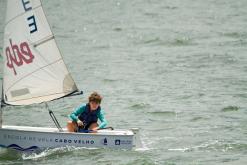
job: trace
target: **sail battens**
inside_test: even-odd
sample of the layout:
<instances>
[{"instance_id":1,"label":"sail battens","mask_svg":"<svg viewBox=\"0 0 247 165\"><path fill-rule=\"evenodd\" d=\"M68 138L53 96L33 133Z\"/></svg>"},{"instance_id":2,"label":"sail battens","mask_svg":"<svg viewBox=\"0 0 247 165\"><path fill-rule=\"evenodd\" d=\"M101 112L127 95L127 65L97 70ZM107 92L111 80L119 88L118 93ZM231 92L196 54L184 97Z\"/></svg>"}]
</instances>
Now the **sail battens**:
<instances>
[{"instance_id":1,"label":"sail battens","mask_svg":"<svg viewBox=\"0 0 247 165\"><path fill-rule=\"evenodd\" d=\"M46 65L46 66L41 67L36 70L32 72L27 75L24 76L13 84L8 87L10 88L7 88L5 92L7 92L15 85L24 79L31 76L33 74L39 71L40 70L41 70L58 62L62 60L62 58L59 59L51 63Z\"/></svg>"},{"instance_id":2,"label":"sail battens","mask_svg":"<svg viewBox=\"0 0 247 165\"><path fill-rule=\"evenodd\" d=\"M54 39L55 38L52 34L51 36L49 36L45 38L43 38L43 39L38 41L34 43L31 44L35 47L36 47L44 43L49 41L50 40Z\"/></svg>"}]
</instances>

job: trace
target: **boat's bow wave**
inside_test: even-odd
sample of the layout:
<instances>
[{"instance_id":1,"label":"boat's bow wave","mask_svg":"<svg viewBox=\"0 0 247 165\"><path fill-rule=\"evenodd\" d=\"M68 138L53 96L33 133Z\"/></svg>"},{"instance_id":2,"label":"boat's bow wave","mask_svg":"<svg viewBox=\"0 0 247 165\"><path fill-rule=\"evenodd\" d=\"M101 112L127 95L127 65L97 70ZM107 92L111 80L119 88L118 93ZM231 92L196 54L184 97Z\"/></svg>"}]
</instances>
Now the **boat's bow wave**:
<instances>
[{"instance_id":1,"label":"boat's bow wave","mask_svg":"<svg viewBox=\"0 0 247 165\"><path fill-rule=\"evenodd\" d=\"M41 152L36 153L36 152L27 153L27 152L22 153L22 159L25 160L35 160L46 157L52 157L54 155L62 155L66 153L67 156L69 153L70 152L74 152L78 150L82 150L84 151L80 153L86 153L90 152L91 154L90 150L98 150L98 148L92 148L80 147L68 146L64 146L66 147L52 148L46 149L41 151Z\"/></svg>"}]
</instances>

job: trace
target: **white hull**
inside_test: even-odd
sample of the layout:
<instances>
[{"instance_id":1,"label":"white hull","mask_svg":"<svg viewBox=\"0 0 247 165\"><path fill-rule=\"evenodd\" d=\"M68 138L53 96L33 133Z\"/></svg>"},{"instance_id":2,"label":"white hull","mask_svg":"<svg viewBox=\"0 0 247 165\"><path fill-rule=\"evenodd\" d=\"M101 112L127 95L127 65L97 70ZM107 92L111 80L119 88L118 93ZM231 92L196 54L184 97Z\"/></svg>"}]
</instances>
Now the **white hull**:
<instances>
[{"instance_id":1,"label":"white hull","mask_svg":"<svg viewBox=\"0 0 247 165\"><path fill-rule=\"evenodd\" d=\"M9 126L3 125L0 129L0 147L10 148L22 151L30 151L43 150L49 148L55 148L69 146L79 147L94 148L102 148L125 149L132 149L138 147L140 147L136 145L140 144L139 139L138 129L126 130L99 130L98 133L73 133L67 132L64 128L65 132L60 132L55 128L33 127L13 126Z\"/></svg>"}]
</instances>

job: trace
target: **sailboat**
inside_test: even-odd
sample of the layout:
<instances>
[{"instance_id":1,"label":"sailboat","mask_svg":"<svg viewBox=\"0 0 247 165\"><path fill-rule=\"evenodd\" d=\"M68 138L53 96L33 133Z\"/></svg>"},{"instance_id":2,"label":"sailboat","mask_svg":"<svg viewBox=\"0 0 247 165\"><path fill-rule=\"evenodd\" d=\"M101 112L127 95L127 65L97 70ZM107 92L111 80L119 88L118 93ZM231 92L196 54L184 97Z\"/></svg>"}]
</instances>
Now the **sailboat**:
<instances>
[{"instance_id":1,"label":"sailboat","mask_svg":"<svg viewBox=\"0 0 247 165\"><path fill-rule=\"evenodd\" d=\"M2 97L1 105L14 106L18 112L18 105L22 105L43 104L53 100L65 97L69 97L77 93L81 94L76 85L64 62L56 43L55 39L47 20L40 0L8 0L7 2L5 26L4 31L3 60L3 74ZM140 146L138 129L119 129L110 130L106 129L100 130L96 133L72 132L68 132L66 128L61 128L54 115L51 116L57 127L39 127L2 125L2 111L5 108L1 108L0 117L0 147L9 148L21 151L33 151L68 146L94 148L132 149Z\"/></svg>"}]
</instances>

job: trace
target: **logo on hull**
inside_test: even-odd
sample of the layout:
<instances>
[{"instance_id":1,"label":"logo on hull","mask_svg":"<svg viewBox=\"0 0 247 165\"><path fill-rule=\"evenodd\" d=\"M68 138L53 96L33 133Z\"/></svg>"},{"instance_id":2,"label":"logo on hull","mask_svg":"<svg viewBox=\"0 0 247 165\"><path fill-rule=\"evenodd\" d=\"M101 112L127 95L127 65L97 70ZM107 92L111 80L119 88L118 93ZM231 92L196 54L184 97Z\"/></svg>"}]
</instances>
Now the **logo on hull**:
<instances>
[{"instance_id":1,"label":"logo on hull","mask_svg":"<svg viewBox=\"0 0 247 165\"><path fill-rule=\"evenodd\" d=\"M107 138L105 138L101 140L101 144L106 145L108 145L108 142Z\"/></svg>"}]
</instances>

